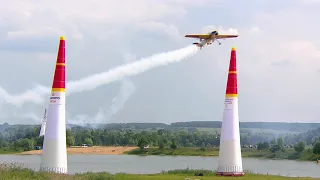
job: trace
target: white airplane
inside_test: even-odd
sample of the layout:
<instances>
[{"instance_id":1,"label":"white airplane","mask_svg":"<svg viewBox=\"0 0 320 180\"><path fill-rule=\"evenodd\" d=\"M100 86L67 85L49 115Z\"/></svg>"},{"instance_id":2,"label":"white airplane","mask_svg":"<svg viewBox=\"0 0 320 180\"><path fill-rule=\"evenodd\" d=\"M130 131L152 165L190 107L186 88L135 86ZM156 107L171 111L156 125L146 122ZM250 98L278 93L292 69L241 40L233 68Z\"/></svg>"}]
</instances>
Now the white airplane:
<instances>
[{"instance_id":1,"label":"white airplane","mask_svg":"<svg viewBox=\"0 0 320 180\"><path fill-rule=\"evenodd\" d=\"M221 44L222 43L217 40L220 39L235 38L239 36L237 35L219 35L217 31L213 31L206 34L189 34L185 35L185 37L192 38L197 38L201 41L198 43L192 43L198 46L201 50L203 47L203 46L212 44L215 40L221 45Z\"/></svg>"}]
</instances>

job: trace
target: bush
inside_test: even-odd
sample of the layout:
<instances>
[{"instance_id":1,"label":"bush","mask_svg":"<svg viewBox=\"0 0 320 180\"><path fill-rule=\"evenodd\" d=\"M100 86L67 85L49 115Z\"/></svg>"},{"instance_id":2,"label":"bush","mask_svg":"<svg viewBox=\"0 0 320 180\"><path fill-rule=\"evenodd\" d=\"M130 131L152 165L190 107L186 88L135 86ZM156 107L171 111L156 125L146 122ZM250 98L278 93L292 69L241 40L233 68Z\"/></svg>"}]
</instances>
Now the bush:
<instances>
[{"instance_id":1,"label":"bush","mask_svg":"<svg viewBox=\"0 0 320 180\"><path fill-rule=\"evenodd\" d=\"M202 170L198 169L192 169L186 168L188 169L182 169L172 170L166 171L162 171L161 174L188 174L190 175L202 173L205 175L215 175L216 171L207 170L201 169Z\"/></svg>"},{"instance_id":2,"label":"bush","mask_svg":"<svg viewBox=\"0 0 320 180\"><path fill-rule=\"evenodd\" d=\"M298 144L294 145L294 148L296 152L301 153L303 151L304 151L306 145L305 141L300 141Z\"/></svg>"},{"instance_id":3,"label":"bush","mask_svg":"<svg viewBox=\"0 0 320 180\"><path fill-rule=\"evenodd\" d=\"M173 141L171 145L170 143L170 148L174 150L178 147L177 146Z\"/></svg>"},{"instance_id":4,"label":"bush","mask_svg":"<svg viewBox=\"0 0 320 180\"><path fill-rule=\"evenodd\" d=\"M316 154L320 154L320 142L319 142L315 143L315 145L313 147L313 153Z\"/></svg>"}]
</instances>

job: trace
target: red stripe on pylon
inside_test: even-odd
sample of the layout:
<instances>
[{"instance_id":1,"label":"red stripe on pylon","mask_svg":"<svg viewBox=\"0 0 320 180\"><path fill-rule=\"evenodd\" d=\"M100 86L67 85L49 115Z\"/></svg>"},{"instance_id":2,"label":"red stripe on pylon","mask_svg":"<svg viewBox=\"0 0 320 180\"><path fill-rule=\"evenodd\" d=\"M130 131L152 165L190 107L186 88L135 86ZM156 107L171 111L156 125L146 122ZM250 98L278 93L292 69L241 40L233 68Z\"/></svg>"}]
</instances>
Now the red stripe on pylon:
<instances>
[{"instance_id":1,"label":"red stripe on pylon","mask_svg":"<svg viewBox=\"0 0 320 180\"><path fill-rule=\"evenodd\" d=\"M237 85L237 78L236 57L236 49L234 48L232 48L231 53L229 69L228 76L227 84L226 89L226 95L229 96L237 96L238 92Z\"/></svg>"},{"instance_id":2,"label":"red stripe on pylon","mask_svg":"<svg viewBox=\"0 0 320 180\"><path fill-rule=\"evenodd\" d=\"M55 71L53 80L52 89L57 88L65 88L65 81L66 77L65 68L65 41L64 37L60 37L60 40L58 52L56 63Z\"/></svg>"}]
</instances>

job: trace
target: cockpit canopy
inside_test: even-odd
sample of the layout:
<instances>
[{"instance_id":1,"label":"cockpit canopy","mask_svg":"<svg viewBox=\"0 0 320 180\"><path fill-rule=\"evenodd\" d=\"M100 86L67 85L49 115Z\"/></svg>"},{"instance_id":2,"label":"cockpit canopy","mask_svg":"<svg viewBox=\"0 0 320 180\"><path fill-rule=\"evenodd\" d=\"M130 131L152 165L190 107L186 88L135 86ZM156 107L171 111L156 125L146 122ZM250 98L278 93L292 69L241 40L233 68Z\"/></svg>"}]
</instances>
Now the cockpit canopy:
<instances>
[{"instance_id":1,"label":"cockpit canopy","mask_svg":"<svg viewBox=\"0 0 320 180\"><path fill-rule=\"evenodd\" d=\"M212 31L211 34L218 35L218 32L216 31Z\"/></svg>"}]
</instances>

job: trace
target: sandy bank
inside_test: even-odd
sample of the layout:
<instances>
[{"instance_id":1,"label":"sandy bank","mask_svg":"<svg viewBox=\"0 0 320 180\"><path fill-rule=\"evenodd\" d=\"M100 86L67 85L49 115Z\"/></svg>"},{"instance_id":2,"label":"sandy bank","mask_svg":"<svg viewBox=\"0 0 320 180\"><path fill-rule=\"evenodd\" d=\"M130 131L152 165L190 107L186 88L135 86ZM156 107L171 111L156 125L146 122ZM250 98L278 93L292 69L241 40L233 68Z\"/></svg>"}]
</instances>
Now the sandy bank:
<instances>
[{"instance_id":1,"label":"sandy bank","mask_svg":"<svg viewBox=\"0 0 320 180\"><path fill-rule=\"evenodd\" d=\"M117 146L119 147L113 146L102 146L84 147L80 147L73 146L75 147L71 147L67 148L68 155L69 154L94 154L113 155L117 155L124 154L125 151L129 151L133 149L135 149L138 147L127 147ZM38 154L42 154L42 150L34 150L30 151L23 152L20 154L27 154L31 155Z\"/></svg>"}]
</instances>

